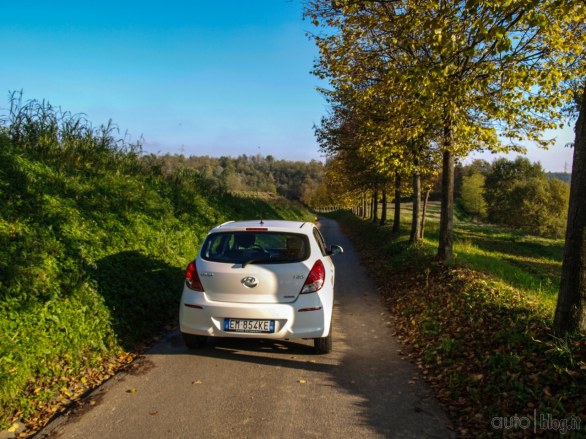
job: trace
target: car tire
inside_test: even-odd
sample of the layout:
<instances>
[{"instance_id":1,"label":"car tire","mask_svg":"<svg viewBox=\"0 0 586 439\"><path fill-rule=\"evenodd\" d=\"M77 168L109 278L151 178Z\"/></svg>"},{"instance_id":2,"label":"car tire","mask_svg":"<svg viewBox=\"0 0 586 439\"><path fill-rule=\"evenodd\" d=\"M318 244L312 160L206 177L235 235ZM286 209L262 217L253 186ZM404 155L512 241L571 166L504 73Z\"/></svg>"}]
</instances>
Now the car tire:
<instances>
[{"instance_id":1,"label":"car tire","mask_svg":"<svg viewBox=\"0 0 586 439\"><path fill-rule=\"evenodd\" d=\"M182 335L185 345L190 349L198 349L203 348L206 344L207 340L207 336L203 336L184 333L182 333Z\"/></svg>"},{"instance_id":2,"label":"car tire","mask_svg":"<svg viewBox=\"0 0 586 439\"><path fill-rule=\"evenodd\" d=\"M315 354L326 354L331 352L332 348L332 326L330 323L330 328L328 336L324 337L316 338L314 340L314 350Z\"/></svg>"}]
</instances>

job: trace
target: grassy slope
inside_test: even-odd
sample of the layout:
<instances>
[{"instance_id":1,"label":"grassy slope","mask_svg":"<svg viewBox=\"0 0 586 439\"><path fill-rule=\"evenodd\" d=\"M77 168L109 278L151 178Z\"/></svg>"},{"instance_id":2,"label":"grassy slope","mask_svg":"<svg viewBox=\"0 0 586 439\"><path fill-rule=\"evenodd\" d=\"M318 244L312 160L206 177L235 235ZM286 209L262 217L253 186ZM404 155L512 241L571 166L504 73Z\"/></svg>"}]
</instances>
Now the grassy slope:
<instances>
[{"instance_id":1,"label":"grassy slope","mask_svg":"<svg viewBox=\"0 0 586 439\"><path fill-rule=\"evenodd\" d=\"M130 164L70 163L58 157L39 159L34 153L17 149L0 134L0 334L0 429L22 418L33 429L77 395L106 378L117 368L132 359L127 352L159 331L175 319L178 309L184 267L195 254L202 239L211 226L232 219L257 218L311 219L308 212L282 200L265 201L210 192L194 177L168 179L151 169L141 169L136 160Z\"/></svg>"},{"instance_id":2,"label":"grassy slope","mask_svg":"<svg viewBox=\"0 0 586 439\"><path fill-rule=\"evenodd\" d=\"M583 432L572 430L573 437L586 437L586 337L578 337L559 340L550 334L562 254L560 241L525 236L492 227L458 222L455 231L455 262L448 266L439 265L434 258L437 248L438 206L432 206L424 243L416 246L407 245L408 229L399 236L392 236L390 226L379 227L343 212L335 215L361 251L364 263L377 283L395 321L397 335L406 345L405 351L419 367L455 420L460 435L464 437L532 437L535 428L538 435L557 437L557 432L540 428L540 416L572 422L575 429L578 419ZM509 420L516 415L530 419L531 429L493 429L491 422L505 418ZM410 224L408 207L402 220L405 228Z\"/></svg>"},{"instance_id":3,"label":"grassy slope","mask_svg":"<svg viewBox=\"0 0 586 439\"><path fill-rule=\"evenodd\" d=\"M456 219L454 252L457 265L474 269L498 278L510 285L526 292L535 298L553 314L557 297L563 252L564 239L551 239L528 235L524 233L492 225L475 223L461 219ZM426 238L422 244L430 255L436 253L439 236L439 218L440 206L439 202L433 202L429 205L426 232ZM410 223L410 205L405 205L404 220L405 227Z\"/></svg>"}]
</instances>

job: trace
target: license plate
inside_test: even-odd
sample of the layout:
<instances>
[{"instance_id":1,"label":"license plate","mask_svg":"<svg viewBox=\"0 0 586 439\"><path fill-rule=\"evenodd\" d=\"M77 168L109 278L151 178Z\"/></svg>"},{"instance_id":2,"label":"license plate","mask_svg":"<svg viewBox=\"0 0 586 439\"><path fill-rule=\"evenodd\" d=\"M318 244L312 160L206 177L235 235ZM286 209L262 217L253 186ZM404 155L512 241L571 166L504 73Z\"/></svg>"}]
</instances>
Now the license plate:
<instances>
[{"instance_id":1,"label":"license plate","mask_svg":"<svg viewBox=\"0 0 586 439\"><path fill-rule=\"evenodd\" d=\"M274 333L275 327L275 320L262 320L240 319L224 319L224 330L228 332L262 333Z\"/></svg>"}]
</instances>

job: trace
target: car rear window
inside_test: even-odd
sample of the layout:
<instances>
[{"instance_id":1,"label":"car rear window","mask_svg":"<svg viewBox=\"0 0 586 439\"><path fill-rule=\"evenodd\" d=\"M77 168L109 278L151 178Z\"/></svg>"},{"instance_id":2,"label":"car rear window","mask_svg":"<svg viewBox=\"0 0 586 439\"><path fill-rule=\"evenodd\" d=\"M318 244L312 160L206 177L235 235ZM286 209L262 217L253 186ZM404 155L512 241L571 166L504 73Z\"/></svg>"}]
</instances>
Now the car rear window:
<instances>
[{"instance_id":1,"label":"car rear window","mask_svg":"<svg viewBox=\"0 0 586 439\"><path fill-rule=\"evenodd\" d=\"M202 247L201 256L205 260L230 263L282 263L299 262L308 258L310 249L308 236L301 234L282 232L258 231L238 231L236 232L221 232L208 235Z\"/></svg>"}]
</instances>

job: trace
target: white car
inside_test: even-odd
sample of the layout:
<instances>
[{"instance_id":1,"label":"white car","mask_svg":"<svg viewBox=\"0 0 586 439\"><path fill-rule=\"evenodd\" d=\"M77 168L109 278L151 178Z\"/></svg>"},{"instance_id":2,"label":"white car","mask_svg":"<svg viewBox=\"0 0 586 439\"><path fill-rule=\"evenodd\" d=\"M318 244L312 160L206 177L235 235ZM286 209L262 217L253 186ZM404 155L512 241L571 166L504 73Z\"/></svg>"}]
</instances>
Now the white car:
<instances>
[{"instance_id":1,"label":"white car","mask_svg":"<svg viewBox=\"0 0 586 439\"><path fill-rule=\"evenodd\" d=\"M214 228L209 232L196 259L188 265L180 306L180 330L188 348L198 348L204 346L208 337L235 337L277 339L313 339L316 353L329 353L332 347L332 313L334 298L335 268L330 256L344 252L340 246L333 245L328 249L322 235L314 223L308 222L273 220L226 222Z\"/></svg>"}]
</instances>

